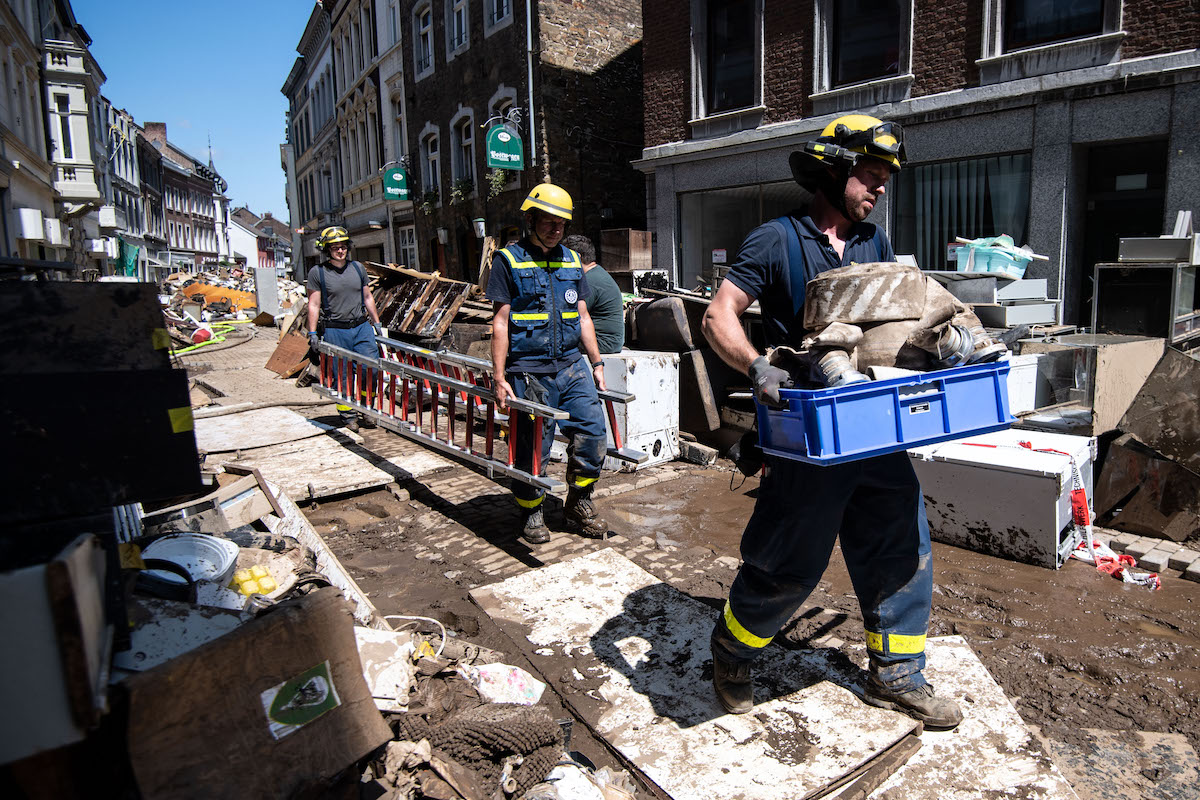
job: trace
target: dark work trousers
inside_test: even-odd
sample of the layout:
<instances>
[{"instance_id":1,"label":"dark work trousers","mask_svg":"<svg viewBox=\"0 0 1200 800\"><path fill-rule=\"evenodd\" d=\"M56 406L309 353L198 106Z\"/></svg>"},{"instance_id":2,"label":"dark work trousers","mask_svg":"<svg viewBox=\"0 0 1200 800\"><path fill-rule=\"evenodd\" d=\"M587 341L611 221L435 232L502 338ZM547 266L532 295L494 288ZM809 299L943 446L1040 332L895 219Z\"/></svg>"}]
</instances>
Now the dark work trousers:
<instances>
[{"instance_id":1,"label":"dark work trousers","mask_svg":"<svg viewBox=\"0 0 1200 800\"><path fill-rule=\"evenodd\" d=\"M578 360L554 375L537 375L522 373L508 373L507 378L515 393L524 399L553 407L568 413L569 419L558 421L558 427L568 441L567 481L570 486L584 488L594 483L599 476L607 448L607 433L603 410L592 375L582 360ZM529 414L510 408L517 420L515 466L527 472L532 472L534 423ZM519 505L525 508L536 508L541 502L545 491L514 480L513 493ZM541 475L545 474L546 465L553 441L555 426L551 420L544 420L541 447Z\"/></svg>"},{"instance_id":2,"label":"dark work trousers","mask_svg":"<svg viewBox=\"0 0 1200 800\"><path fill-rule=\"evenodd\" d=\"M756 506L740 542L743 563L733 583L725 610L714 629L712 643L729 661L748 662L754 659L805 601L825 571L839 532L843 555L863 615L871 671L888 686L901 692L923 685L924 651L932 598L932 570L929 532L920 485L905 451L824 467L770 456Z\"/></svg>"},{"instance_id":3,"label":"dark work trousers","mask_svg":"<svg viewBox=\"0 0 1200 800\"><path fill-rule=\"evenodd\" d=\"M379 350L372 325L369 321L353 328L334 328L326 326L322 339L329 344L375 359L379 356ZM343 420L348 421L355 418L356 412L349 406L339 403L336 407ZM344 381L347 366L341 359L335 359L335 364ZM366 403L365 386L359 402Z\"/></svg>"}]
</instances>

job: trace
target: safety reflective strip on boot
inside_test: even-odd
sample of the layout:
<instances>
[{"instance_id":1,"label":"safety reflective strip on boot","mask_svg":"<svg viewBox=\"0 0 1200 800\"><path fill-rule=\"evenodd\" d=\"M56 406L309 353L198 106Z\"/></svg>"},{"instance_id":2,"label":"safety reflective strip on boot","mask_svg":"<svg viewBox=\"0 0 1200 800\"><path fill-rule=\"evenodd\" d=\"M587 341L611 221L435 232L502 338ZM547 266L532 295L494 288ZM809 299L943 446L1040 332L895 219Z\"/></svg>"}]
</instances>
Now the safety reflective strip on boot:
<instances>
[{"instance_id":1,"label":"safety reflective strip on boot","mask_svg":"<svg viewBox=\"0 0 1200 800\"><path fill-rule=\"evenodd\" d=\"M599 478L591 477L578 477L574 479L573 484L578 488L584 488L596 482Z\"/></svg>"},{"instance_id":2,"label":"safety reflective strip on boot","mask_svg":"<svg viewBox=\"0 0 1200 800\"><path fill-rule=\"evenodd\" d=\"M869 650L883 654L896 654L909 655L923 653L925 649L926 635L885 634L870 631L866 631L866 643Z\"/></svg>"},{"instance_id":3,"label":"safety reflective strip on boot","mask_svg":"<svg viewBox=\"0 0 1200 800\"><path fill-rule=\"evenodd\" d=\"M529 509L535 508L541 504L543 500L542 496L532 499L515 498L519 506Z\"/></svg>"},{"instance_id":4,"label":"safety reflective strip on boot","mask_svg":"<svg viewBox=\"0 0 1200 800\"><path fill-rule=\"evenodd\" d=\"M756 648L763 648L771 642L773 637L760 637L747 630L737 621L733 614L730 604L727 600L724 610L724 622L730 633L740 642L748 646Z\"/></svg>"}]
</instances>

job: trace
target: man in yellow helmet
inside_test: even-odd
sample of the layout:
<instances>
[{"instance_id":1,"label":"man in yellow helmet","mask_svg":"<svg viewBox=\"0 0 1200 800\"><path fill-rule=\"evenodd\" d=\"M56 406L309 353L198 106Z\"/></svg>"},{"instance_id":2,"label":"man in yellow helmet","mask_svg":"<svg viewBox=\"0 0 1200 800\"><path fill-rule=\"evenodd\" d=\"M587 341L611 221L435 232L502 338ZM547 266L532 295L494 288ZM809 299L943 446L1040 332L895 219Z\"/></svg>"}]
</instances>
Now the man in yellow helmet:
<instances>
[{"instance_id":1,"label":"man in yellow helmet","mask_svg":"<svg viewBox=\"0 0 1200 800\"><path fill-rule=\"evenodd\" d=\"M363 266L357 261L349 261L350 238L345 228L335 226L324 228L317 240L317 246L327 259L308 273L307 282L308 299L307 316L310 341L314 346L319 338L333 345L370 357L377 357L379 353L375 335L381 332L379 317ZM338 404L337 409L347 429L357 432L360 426L359 415L348 405ZM367 427L375 427L370 418L363 416L360 422Z\"/></svg>"},{"instance_id":2,"label":"man in yellow helmet","mask_svg":"<svg viewBox=\"0 0 1200 800\"><path fill-rule=\"evenodd\" d=\"M803 603L822 576L838 537L863 616L870 671L863 695L867 703L908 713L932 729L952 729L963 719L955 701L937 696L922 674L932 595L931 545L921 489L904 451L825 467L769 456L756 507L741 539L742 563L712 637L714 687L719 701L731 713L745 713L753 708L752 662ZM758 299L768 346L800 345L806 283L821 272L851 264L895 261L892 245L881 229L865 221L905 158L901 126L861 114L839 117L789 159L795 180L814 195L808 207L759 226L748 235L703 320L705 336L725 361L750 376L758 401L781 406L779 390L790 381L788 373L769 364L746 338L739 317Z\"/></svg>"},{"instance_id":3,"label":"man in yellow helmet","mask_svg":"<svg viewBox=\"0 0 1200 800\"><path fill-rule=\"evenodd\" d=\"M497 401L503 409L509 396L514 396L555 407L571 415L557 424L568 440L567 497L563 512L567 524L585 537L602 538L608 533L607 525L597 514L591 498L607 449L607 432L597 390L606 388L594 327L584 300L589 289L578 254L561 244L567 223L573 216L573 203L568 193L552 183L536 185L522 205L529 234L499 250L493 260L486 295L494 304L492 355ZM513 492L522 514L520 536L536 545L550 540L543 513L543 491L523 483L516 483ZM532 470L533 446L540 446L544 471L554 433L554 425L544 425L542 443L531 443L532 423L526 414L518 414L516 465L526 471ZM587 357L586 365L580 357L581 349Z\"/></svg>"}]
</instances>

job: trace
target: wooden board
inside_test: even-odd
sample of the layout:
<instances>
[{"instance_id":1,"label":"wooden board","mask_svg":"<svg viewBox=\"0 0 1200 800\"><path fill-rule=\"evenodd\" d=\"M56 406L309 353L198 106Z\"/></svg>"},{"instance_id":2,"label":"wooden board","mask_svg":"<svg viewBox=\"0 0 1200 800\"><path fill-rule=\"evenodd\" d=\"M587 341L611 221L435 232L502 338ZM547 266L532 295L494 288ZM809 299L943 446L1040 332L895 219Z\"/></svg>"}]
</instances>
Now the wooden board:
<instances>
[{"instance_id":1,"label":"wooden board","mask_svg":"<svg viewBox=\"0 0 1200 800\"><path fill-rule=\"evenodd\" d=\"M296 332L291 332L282 337L278 345L265 366L269 370L285 377L293 376L298 370L303 368L308 362L309 342L307 336Z\"/></svg>"},{"instance_id":2,"label":"wooden board","mask_svg":"<svg viewBox=\"0 0 1200 800\"><path fill-rule=\"evenodd\" d=\"M357 491L415 478L452 467L451 462L425 450L388 459L377 456L354 442L338 430L328 435L259 448L242 454L234 463L241 466L258 468L266 480L281 486L284 492L299 501L314 499Z\"/></svg>"},{"instance_id":3,"label":"wooden board","mask_svg":"<svg viewBox=\"0 0 1200 800\"><path fill-rule=\"evenodd\" d=\"M130 693L128 735L130 759L142 797L149 799L291 797L317 786L392 738L390 729L377 711L363 678L349 606L335 588L327 588L285 603L229 633L126 681ZM296 730L275 738L265 710L270 704L270 690L327 662L329 685L337 695L337 705Z\"/></svg>"},{"instance_id":4,"label":"wooden board","mask_svg":"<svg viewBox=\"0 0 1200 800\"><path fill-rule=\"evenodd\" d=\"M719 402L709 377L703 354L700 350L691 350L680 354L679 413L679 429L695 433L712 432L720 427Z\"/></svg>"},{"instance_id":5,"label":"wooden board","mask_svg":"<svg viewBox=\"0 0 1200 800\"><path fill-rule=\"evenodd\" d=\"M310 420L295 412L281 407L271 407L214 417L195 420L195 431L198 450L209 453L245 450L280 444L323 434L333 428L328 425Z\"/></svg>"},{"instance_id":6,"label":"wooden board","mask_svg":"<svg viewBox=\"0 0 1200 800\"><path fill-rule=\"evenodd\" d=\"M683 800L717 800L815 797L856 775L920 726L907 716L863 705L846 685L854 683L835 651L772 651L756 675L758 704L752 714L727 716L719 706L710 685L711 663L708 642L716 611L662 583L613 550L606 549L471 591L471 595L514 639L528 648L527 656L554 686L583 679L595 689L565 696L577 714L669 796Z\"/></svg>"}]
</instances>

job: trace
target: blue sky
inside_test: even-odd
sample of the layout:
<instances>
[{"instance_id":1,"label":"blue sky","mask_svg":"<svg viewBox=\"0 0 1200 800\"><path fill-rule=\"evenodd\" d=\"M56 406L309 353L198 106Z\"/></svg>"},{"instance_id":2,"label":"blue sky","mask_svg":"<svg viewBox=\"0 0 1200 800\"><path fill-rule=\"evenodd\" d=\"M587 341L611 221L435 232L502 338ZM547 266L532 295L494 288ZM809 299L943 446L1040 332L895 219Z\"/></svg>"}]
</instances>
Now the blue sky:
<instances>
[{"instance_id":1,"label":"blue sky","mask_svg":"<svg viewBox=\"0 0 1200 800\"><path fill-rule=\"evenodd\" d=\"M279 145L284 141L286 98L279 92L297 56L296 49L314 3L305 0L213 0L203 3L132 0L72 0L74 14L93 40L90 50L108 79L100 90L117 107L126 109L140 125L148 121L166 122L168 140L191 155L207 162L210 134L215 166L229 184L228 195L236 206L247 205L258 215L268 211L286 220L285 176L280 166Z\"/></svg>"}]
</instances>

